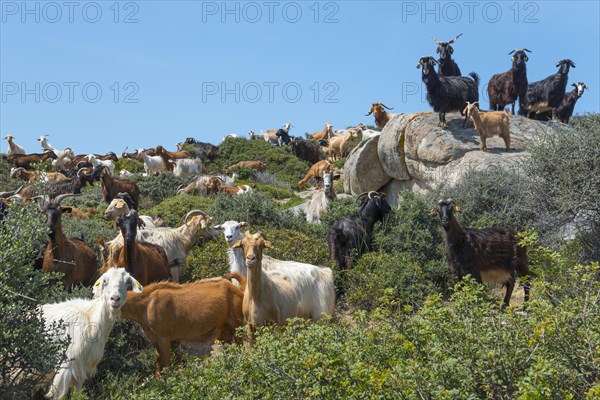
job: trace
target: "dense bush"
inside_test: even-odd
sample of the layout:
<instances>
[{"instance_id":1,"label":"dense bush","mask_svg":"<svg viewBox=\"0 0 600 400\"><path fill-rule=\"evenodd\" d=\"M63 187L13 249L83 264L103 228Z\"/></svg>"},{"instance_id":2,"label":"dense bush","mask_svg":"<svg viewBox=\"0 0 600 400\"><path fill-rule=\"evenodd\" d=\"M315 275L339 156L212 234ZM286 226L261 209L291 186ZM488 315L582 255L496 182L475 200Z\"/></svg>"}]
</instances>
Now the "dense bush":
<instances>
[{"instance_id":1,"label":"dense bush","mask_svg":"<svg viewBox=\"0 0 600 400\"><path fill-rule=\"evenodd\" d=\"M140 209L147 209L176 194L178 188L182 185L186 183L185 179L176 177L171 172L163 172L156 176L152 176L144 177L140 175L136 175L132 178L137 184L141 192L140 201Z\"/></svg>"},{"instance_id":2,"label":"dense bush","mask_svg":"<svg viewBox=\"0 0 600 400\"><path fill-rule=\"evenodd\" d=\"M64 348L63 343L51 342L45 337L43 324L36 309L39 304L52 300L60 290L58 287L51 288L47 287L51 275L33 270L33 260L41 255L43 249L35 243L45 243L47 236L46 228L39 217L39 212L35 206L13 205L0 226L0 302L0 399L30 399L37 385L44 381L44 375L52 371L62 357Z\"/></svg>"},{"instance_id":3,"label":"dense bush","mask_svg":"<svg viewBox=\"0 0 600 400\"><path fill-rule=\"evenodd\" d=\"M145 214L152 215L156 215L160 214L168 226L175 227L181 223L181 219L190 211L195 209L199 209L207 213L213 200L210 198L183 194L167 198L158 204L143 212Z\"/></svg>"},{"instance_id":4,"label":"dense bush","mask_svg":"<svg viewBox=\"0 0 600 400\"><path fill-rule=\"evenodd\" d=\"M144 163L137 160L135 160L124 158L120 158L115 164L115 172L118 176L122 168L132 173L140 173L140 174L144 172Z\"/></svg>"},{"instance_id":5,"label":"dense bush","mask_svg":"<svg viewBox=\"0 0 600 400\"><path fill-rule=\"evenodd\" d=\"M261 140L247 140L239 138L237 139L229 139L223 142L219 147L219 158L212 164L206 167L211 171L220 171L225 167L229 166L239 161L248 160L259 160L267 163L267 171L276 176L277 179L289 185L295 186L298 180L304 176L309 168L309 164L299 159L292 154L288 146L278 147L273 146L266 142Z\"/></svg>"}]
</instances>

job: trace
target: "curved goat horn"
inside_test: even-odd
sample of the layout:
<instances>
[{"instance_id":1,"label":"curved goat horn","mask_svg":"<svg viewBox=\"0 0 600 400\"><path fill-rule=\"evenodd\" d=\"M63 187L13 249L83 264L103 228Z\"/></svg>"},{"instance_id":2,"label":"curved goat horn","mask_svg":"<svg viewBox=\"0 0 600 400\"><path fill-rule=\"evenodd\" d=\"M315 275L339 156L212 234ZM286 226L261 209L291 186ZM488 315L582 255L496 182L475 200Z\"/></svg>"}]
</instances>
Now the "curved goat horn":
<instances>
[{"instance_id":1,"label":"curved goat horn","mask_svg":"<svg viewBox=\"0 0 600 400\"><path fill-rule=\"evenodd\" d=\"M435 41L435 43L439 45L443 43L444 42L442 42L438 40L434 37L431 38Z\"/></svg>"},{"instance_id":2,"label":"curved goat horn","mask_svg":"<svg viewBox=\"0 0 600 400\"><path fill-rule=\"evenodd\" d=\"M448 42L450 44L454 43L461 35L462 37L462 33L458 35L453 39Z\"/></svg>"},{"instance_id":3,"label":"curved goat horn","mask_svg":"<svg viewBox=\"0 0 600 400\"><path fill-rule=\"evenodd\" d=\"M386 106L385 104L381 103L380 104L385 108L390 110L395 108L392 107L391 108Z\"/></svg>"},{"instance_id":4,"label":"curved goat horn","mask_svg":"<svg viewBox=\"0 0 600 400\"><path fill-rule=\"evenodd\" d=\"M184 222L186 224L189 217L195 215L201 215L207 217L209 217L206 213L201 210L197 209L196 210L192 210L190 211L185 215Z\"/></svg>"},{"instance_id":5,"label":"curved goat horn","mask_svg":"<svg viewBox=\"0 0 600 400\"><path fill-rule=\"evenodd\" d=\"M75 194L69 193L67 194L63 194L59 195L52 200L56 205L60 205L62 201L63 200L68 197L82 196L79 194Z\"/></svg>"}]
</instances>

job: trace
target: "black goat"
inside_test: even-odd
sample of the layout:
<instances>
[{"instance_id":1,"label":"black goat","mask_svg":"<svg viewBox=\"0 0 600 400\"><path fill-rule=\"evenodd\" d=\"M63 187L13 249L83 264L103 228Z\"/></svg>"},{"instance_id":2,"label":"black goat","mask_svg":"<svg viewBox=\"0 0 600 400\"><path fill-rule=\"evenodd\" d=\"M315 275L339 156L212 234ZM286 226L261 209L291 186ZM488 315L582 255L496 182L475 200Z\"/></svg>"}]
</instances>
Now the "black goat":
<instances>
[{"instance_id":1,"label":"black goat","mask_svg":"<svg viewBox=\"0 0 600 400\"><path fill-rule=\"evenodd\" d=\"M48 195L52 198L62 194L80 194L83 187L87 184L93 187L93 181L91 175L85 172L90 171L86 168L81 168L78 172L76 177L70 178L62 181L52 182L45 184L43 192Z\"/></svg>"},{"instance_id":2,"label":"black goat","mask_svg":"<svg viewBox=\"0 0 600 400\"><path fill-rule=\"evenodd\" d=\"M557 109L557 114L558 120L568 125L571 115L573 114L575 105L578 99L582 96L584 92L587 87L584 82L579 82L571 84L576 88L572 91L566 93L560 105ZM551 111L547 111L542 113L536 113L532 115L532 118L537 120L546 121L550 120L552 117Z\"/></svg>"},{"instance_id":3,"label":"black goat","mask_svg":"<svg viewBox=\"0 0 600 400\"><path fill-rule=\"evenodd\" d=\"M462 115L468 101L471 103L478 101L478 94L479 76L472 71L469 75L474 79L458 76L441 76L436 73L433 67L437 63L433 57L422 57L417 65L417 69L422 67L422 81L426 84L427 90L427 99L429 103L433 108L435 112L439 112L439 126L443 128L447 127L445 116L446 112L453 111L459 111ZM466 115L463 124L463 128L466 127L467 119Z\"/></svg>"},{"instance_id":4,"label":"black goat","mask_svg":"<svg viewBox=\"0 0 600 400\"><path fill-rule=\"evenodd\" d=\"M529 270L526 249L518 244L518 239L515 231L509 228L497 227L482 229L462 228L453 214L461 209L451 198L445 201L441 200L431 211L432 215L438 214L445 232L446 253L450 272L462 277L471 274L479 283L486 282L492 282L506 285L507 290L504 298L504 307L508 306L514 288L516 276L523 277L533 275ZM529 298L530 284L527 280L523 283L526 302Z\"/></svg>"},{"instance_id":5,"label":"black goat","mask_svg":"<svg viewBox=\"0 0 600 400\"><path fill-rule=\"evenodd\" d=\"M519 115L528 116L535 112L539 113L548 111L552 111L552 120L557 119L557 109L563 100L565 93L568 80L568 75L570 67L575 68L575 64L569 59L565 59L558 62L556 65L559 69L556 73L542 80L528 84L525 103L520 108Z\"/></svg>"},{"instance_id":6,"label":"black goat","mask_svg":"<svg viewBox=\"0 0 600 400\"><path fill-rule=\"evenodd\" d=\"M488 84L488 92L491 111L504 111L506 104L512 104L512 115L515 115L515 104L518 97L522 108L525 100L528 85L526 65L528 58L525 52L532 52L524 48L520 50L516 49L510 52L509 55L514 54L512 57L512 68L508 71L493 75Z\"/></svg>"},{"instance_id":7,"label":"black goat","mask_svg":"<svg viewBox=\"0 0 600 400\"><path fill-rule=\"evenodd\" d=\"M438 62L438 74L441 76L462 76L461 72L457 64L451 57L454 51L452 46L449 45L453 44L462 34L462 32L453 39L448 42L443 42L439 41L434 37L432 38L438 46L436 49L436 53L440 55Z\"/></svg>"},{"instance_id":8,"label":"black goat","mask_svg":"<svg viewBox=\"0 0 600 400\"><path fill-rule=\"evenodd\" d=\"M308 140L304 140L300 138L295 138L291 143L291 147L292 151L297 157L310 163L311 165L326 158L322 150L320 145Z\"/></svg>"},{"instance_id":9,"label":"black goat","mask_svg":"<svg viewBox=\"0 0 600 400\"><path fill-rule=\"evenodd\" d=\"M339 269L351 269L353 265L351 254L352 250L356 250L359 257L365 252L372 251L372 233L374 224L379 221L382 221L387 214L391 211L391 207L383 198L384 194L373 191L361 194L358 198L362 203L358 215L344 218L334 222L331 226L327 235L327 239L330 259L336 262Z\"/></svg>"}]
</instances>

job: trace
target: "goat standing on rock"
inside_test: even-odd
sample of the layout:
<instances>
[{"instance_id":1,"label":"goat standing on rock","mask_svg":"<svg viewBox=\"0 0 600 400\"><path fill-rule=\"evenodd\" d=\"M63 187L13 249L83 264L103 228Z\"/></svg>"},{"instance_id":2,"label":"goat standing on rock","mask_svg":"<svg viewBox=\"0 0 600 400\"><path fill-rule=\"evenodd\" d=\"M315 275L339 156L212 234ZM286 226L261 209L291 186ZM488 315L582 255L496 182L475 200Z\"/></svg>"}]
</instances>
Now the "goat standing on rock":
<instances>
[{"instance_id":1,"label":"goat standing on rock","mask_svg":"<svg viewBox=\"0 0 600 400\"><path fill-rule=\"evenodd\" d=\"M473 79L460 76L442 76L437 74L434 69L434 65L437 63L433 57L422 57L415 68L422 68L422 81L426 84L427 90L427 99L429 103L433 108L435 112L439 112L439 126L445 129L447 125L445 117L446 112L454 111L458 111L462 113L467 102L474 102L478 101L478 92L479 76L473 72L469 74ZM466 127L467 119L466 115L462 128Z\"/></svg>"},{"instance_id":2,"label":"goat standing on rock","mask_svg":"<svg viewBox=\"0 0 600 400\"><path fill-rule=\"evenodd\" d=\"M510 55L514 53L512 57L512 68L508 71L493 75L488 84L488 93L490 105L490 110L495 111L503 111L507 104L512 104L512 114L515 115L515 104L518 97L522 108L525 100L528 83L527 76L526 64L528 57L525 52L532 52L524 47L523 49L515 49L508 54Z\"/></svg>"},{"instance_id":3,"label":"goat standing on rock","mask_svg":"<svg viewBox=\"0 0 600 400\"><path fill-rule=\"evenodd\" d=\"M467 101L467 106L464 111L465 114L472 119L475 127L480 137L480 149L487 152L486 139L490 137L497 136L501 137L505 141L506 151L510 151L510 126L509 115L503 111L497 111L482 113L479 110L476 102L472 104Z\"/></svg>"},{"instance_id":4,"label":"goat standing on rock","mask_svg":"<svg viewBox=\"0 0 600 400\"><path fill-rule=\"evenodd\" d=\"M533 275L529 270L526 249L518 244L518 238L516 232L510 228L498 227L479 229L465 228L461 227L453 214L461 209L451 198L445 201L439 200L438 205L431 210L432 215L438 214L445 232L446 251L450 272L456 274L461 278L469 274L480 283L485 282L501 283L507 287L504 299L503 307L509 306L510 300L515 284L516 276L525 277ZM525 302L529 300L530 284L527 280L523 283Z\"/></svg>"},{"instance_id":5,"label":"goat standing on rock","mask_svg":"<svg viewBox=\"0 0 600 400\"><path fill-rule=\"evenodd\" d=\"M436 53L440 54L440 58L438 61L438 74L441 76L461 76L461 72L457 64L451 57L454 51L451 45L463 34L461 33L453 39L448 42L442 42L438 40L434 37L432 38L438 46L436 50Z\"/></svg>"}]
</instances>

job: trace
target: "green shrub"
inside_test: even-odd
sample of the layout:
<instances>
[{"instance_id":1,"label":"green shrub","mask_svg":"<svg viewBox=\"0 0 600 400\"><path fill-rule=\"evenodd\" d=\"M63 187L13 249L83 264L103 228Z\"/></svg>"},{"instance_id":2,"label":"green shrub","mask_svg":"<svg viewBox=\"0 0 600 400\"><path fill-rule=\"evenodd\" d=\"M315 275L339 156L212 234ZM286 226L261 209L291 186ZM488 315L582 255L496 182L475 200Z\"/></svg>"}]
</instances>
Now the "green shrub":
<instances>
[{"instance_id":1,"label":"green shrub","mask_svg":"<svg viewBox=\"0 0 600 400\"><path fill-rule=\"evenodd\" d=\"M183 194L167 198L146 211L142 212L145 214L152 215L160 214L168 226L175 227L181 223L181 219L190 211L195 209L199 209L207 213L213 201L211 198Z\"/></svg>"},{"instance_id":2,"label":"green shrub","mask_svg":"<svg viewBox=\"0 0 600 400\"><path fill-rule=\"evenodd\" d=\"M245 221L251 224L265 224L279 226L282 224L282 218L274 202L262 192L254 192L248 194L236 196L230 196L223 193L213 197L214 201L209 210L209 214L219 223L229 220Z\"/></svg>"},{"instance_id":3,"label":"green shrub","mask_svg":"<svg viewBox=\"0 0 600 400\"><path fill-rule=\"evenodd\" d=\"M132 173L139 174L144 173L144 165L141 161L130 159L124 158L120 158L115 164L115 172L118 176L121 170L124 169Z\"/></svg>"},{"instance_id":4,"label":"green shrub","mask_svg":"<svg viewBox=\"0 0 600 400\"><path fill-rule=\"evenodd\" d=\"M294 196L294 192L291 190L282 188L269 184L257 184L257 190L266 194L270 197L274 199L280 199L278 200L290 198Z\"/></svg>"},{"instance_id":5,"label":"green shrub","mask_svg":"<svg viewBox=\"0 0 600 400\"><path fill-rule=\"evenodd\" d=\"M184 179L176 177L170 172L164 172L156 176L152 176L144 177L140 175L135 175L133 179L137 184L141 192L139 209L147 209L176 194L178 188L182 185L186 183Z\"/></svg>"},{"instance_id":6,"label":"green shrub","mask_svg":"<svg viewBox=\"0 0 600 400\"><path fill-rule=\"evenodd\" d=\"M267 171L276 176L277 179L287 184L294 185L305 175L309 168L309 163L299 159L292 154L289 146L275 147L264 141L256 140L247 140L238 138L225 140L219 147L219 157L215 159L214 163L207 165L208 171L221 171L223 168L244 160L260 160L267 164Z\"/></svg>"},{"instance_id":7,"label":"green shrub","mask_svg":"<svg viewBox=\"0 0 600 400\"><path fill-rule=\"evenodd\" d=\"M46 243L47 232L36 206L13 205L0 225L0 301L0 375L0 399L28 399L32 398L37 386L44 381L44 375L54 370L64 353L64 343L51 341L46 337L37 307L41 303L52 301L62 289L58 287L48 288L48 280L56 275L33 270L33 260L40 256L43 248L35 243ZM15 373L21 370L21 375Z\"/></svg>"}]
</instances>

